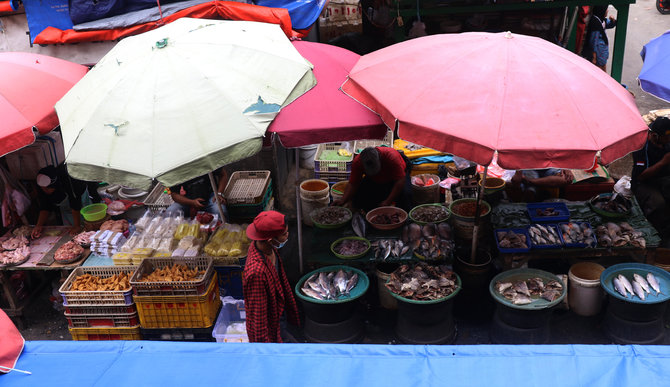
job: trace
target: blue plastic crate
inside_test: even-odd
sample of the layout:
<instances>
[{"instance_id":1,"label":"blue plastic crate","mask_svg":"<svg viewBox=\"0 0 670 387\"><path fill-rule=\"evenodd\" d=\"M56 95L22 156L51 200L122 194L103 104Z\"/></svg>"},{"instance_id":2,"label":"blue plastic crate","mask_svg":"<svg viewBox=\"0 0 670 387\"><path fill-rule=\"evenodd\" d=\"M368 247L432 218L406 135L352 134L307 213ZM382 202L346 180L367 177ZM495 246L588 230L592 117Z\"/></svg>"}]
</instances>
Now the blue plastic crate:
<instances>
[{"instance_id":1,"label":"blue plastic crate","mask_svg":"<svg viewBox=\"0 0 670 387\"><path fill-rule=\"evenodd\" d=\"M243 299L243 287L242 280L243 266L214 266L215 271L218 273L219 288L219 292L222 297L229 296L238 299Z\"/></svg>"},{"instance_id":2,"label":"blue plastic crate","mask_svg":"<svg viewBox=\"0 0 670 387\"><path fill-rule=\"evenodd\" d=\"M228 205L227 208L230 219L251 219L253 218L265 209L273 193L272 182L270 181L267 189L261 202L257 204L236 204Z\"/></svg>"},{"instance_id":3,"label":"blue plastic crate","mask_svg":"<svg viewBox=\"0 0 670 387\"><path fill-rule=\"evenodd\" d=\"M494 233L496 244L498 248L501 253L524 253L530 251L530 245L531 241L526 228L506 228L504 229L495 229ZM507 232L512 231L518 234L522 234L526 236L526 243L529 248L506 248L500 247L498 235L499 232Z\"/></svg>"},{"instance_id":4,"label":"blue plastic crate","mask_svg":"<svg viewBox=\"0 0 670 387\"><path fill-rule=\"evenodd\" d=\"M551 203L527 203L527 211L531 221L535 223L550 223L567 222L571 216L565 203L557 202ZM538 214L538 211L543 211L545 210L554 210L559 214L548 216L543 216Z\"/></svg>"},{"instance_id":5,"label":"blue plastic crate","mask_svg":"<svg viewBox=\"0 0 670 387\"><path fill-rule=\"evenodd\" d=\"M597 239L594 231L589 222L576 222L563 222L558 224L559 234L562 242L565 247L583 248L588 247L593 248L597 247ZM579 226L577 227L582 227L582 224L586 224L592 233L593 241L593 245L588 245L585 243L567 243L563 235L563 225L568 225L573 224Z\"/></svg>"},{"instance_id":6,"label":"blue plastic crate","mask_svg":"<svg viewBox=\"0 0 670 387\"><path fill-rule=\"evenodd\" d=\"M562 241L558 227L556 224L531 224L527 229L531 244L531 249L554 249L562 247ZM545 244L547 245L540 244L536 244L533 242L530 230L531 226L541 226L547 228L551 228L555 232L555 236L558 241L558 244Z\"/></svg>"}]
</instances>

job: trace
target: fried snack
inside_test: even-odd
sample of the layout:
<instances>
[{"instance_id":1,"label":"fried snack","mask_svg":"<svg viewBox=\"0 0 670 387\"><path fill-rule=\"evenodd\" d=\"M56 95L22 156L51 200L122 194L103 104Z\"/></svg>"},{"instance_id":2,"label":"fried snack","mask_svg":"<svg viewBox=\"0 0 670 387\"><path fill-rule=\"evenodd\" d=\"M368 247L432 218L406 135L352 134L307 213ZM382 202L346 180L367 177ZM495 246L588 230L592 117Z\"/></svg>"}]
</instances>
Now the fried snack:
<instances>
[{"instance_id":1,"label":"fried snack","mask_svg":"<svg viewBox=\"0 0 670 387\"><path fill-rule=\"evenodd\" d=\"M89 274L88 273L77 277L73 282L70 288L70 291L123 291L128 290L131 288L129 280L130 278L130 273L122 272L109 277L103 278Z\"/></svg>"},{"instance_id":2,"label":"fried snack","mask_svg":"<svg viewBox=\"0 0 670 387\"><path fill-rule=\"evenodd\" d=\"M142 275L139 282L167 282L190 281L195 281L205 274L204 270L190 269L184 264L175 264L174 265L156 269L151 273Z\"/></svg>"}]
</instances>

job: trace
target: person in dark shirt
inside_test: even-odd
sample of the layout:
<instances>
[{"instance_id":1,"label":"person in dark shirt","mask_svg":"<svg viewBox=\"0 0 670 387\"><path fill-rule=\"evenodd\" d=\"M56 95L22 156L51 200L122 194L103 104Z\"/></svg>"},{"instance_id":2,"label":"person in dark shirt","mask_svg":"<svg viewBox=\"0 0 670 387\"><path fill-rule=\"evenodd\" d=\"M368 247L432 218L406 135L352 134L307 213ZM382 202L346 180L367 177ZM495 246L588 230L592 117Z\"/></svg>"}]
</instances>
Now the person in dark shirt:
<instances>
[{"instance_id":1,"label":"person in dark shirt","mask_svg":"<svg viewBox=\"0 0 670 387\"><path fill-rule=\"evenodd\" d=\"M203 175L175 186L170 187L171 196L175 203L168 207L167 212L172 212L181 210L186 217L194 216L196 211L205 211L214 214L219 214L215 195L219 196L224 214L227 218L226 203L223 193L226 187L229 177L225 168L222 168L213 175L218 175L219 179L217 186L217 193L213 192L211 184L208 175Z\"/></svg>"},{"instance_id":2,"label":"person in dark shirt","mask_svg":"<svg viewBox=\"0 0 670 387\"><path fill-rule=\"evenodd\" d=\"M645 215L652 225L662 232L670 223L670 209L668 205L670 197L670 150L668 146L670 142L670 119L666 117L659 117L651 124L647 142L643 148L633 153L633 167L631 181L632 190Z\"/></svg>"},{"instance_id":3,"label":"person in dark shirt","mask_svg":"<svg viewBox=\"0 0 670 387\"><path fill-rule=\"evenodd\" d=\"M64 225L68 225L72 226L69 233L73 235L81 231L81 218L80 211L82 207L82 199L88 190L89 198L94 202L100 202L101 199L97 191L97 183L93 182L86 182L70 177L67 172L65 165L63 164L57 166L48 166L39 170L36 180L39 187L38 191L38 196L39 212L38 219L32 233L32 238L39 238L51 211L58 211Z\"/></svg>"},{"instance_id":4,"label":"person in dark shirt","mask_svg":"<svg viewBox=\"0 0 670 387\"><path fill-rule=\"evenodd\" d=\"M400 152L392 148L386 147L369 147L362 150L360 154L356 156L352 162L349 180L342 197L334 201L333 205L342 205L351 201L354 208L369 211L377 207L394 205L408 210L410 200L408 191L409 173L410 168L408 168L409 160L406 160Z\"/></svg>"}]
</instances>

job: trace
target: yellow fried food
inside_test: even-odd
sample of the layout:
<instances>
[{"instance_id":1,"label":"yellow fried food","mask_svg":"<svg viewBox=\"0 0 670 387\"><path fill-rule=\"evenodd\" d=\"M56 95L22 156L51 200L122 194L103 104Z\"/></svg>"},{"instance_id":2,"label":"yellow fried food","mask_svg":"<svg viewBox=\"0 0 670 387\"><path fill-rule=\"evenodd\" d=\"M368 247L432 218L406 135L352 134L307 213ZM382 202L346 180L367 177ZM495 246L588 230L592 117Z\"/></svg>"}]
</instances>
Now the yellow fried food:
<instances>
[{"instance_id":1,"label":"yellow fried food","mask_svg":"<svg viewBox=\"0 0 670 387\"><path fill-rule=\"evenodd\" d=\"M205 270L190 269L185 265L176 263L171 266L166 266L162 268L157 268L151 273L142 275L140 279L141 282L165 282L188 281L195 281L205 274Z\"/></svg>"},{"instance_id":2,"label":"yellow fried food","mask_svg":"<svg viewBox=\"0 0 670 387\"><path fill-rule=\"evenodd\" d=\"M129 282L130 277L129 273L123 272L104 278L88 274L89 273L76 277L70 288L71 291L118 291L129 290L131 286Z\"/></svg>"}]
</instances>

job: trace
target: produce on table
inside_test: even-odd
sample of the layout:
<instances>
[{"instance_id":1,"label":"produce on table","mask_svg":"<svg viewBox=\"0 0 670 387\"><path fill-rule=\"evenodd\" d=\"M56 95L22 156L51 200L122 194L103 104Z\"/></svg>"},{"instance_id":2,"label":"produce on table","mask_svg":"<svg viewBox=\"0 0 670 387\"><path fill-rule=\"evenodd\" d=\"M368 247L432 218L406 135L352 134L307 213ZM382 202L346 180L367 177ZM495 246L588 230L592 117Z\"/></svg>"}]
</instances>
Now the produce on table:
<instances>
[{"instance_id":1,"label":"produce on table","mask_svg":"<svg viewBox=\"0 0 670 387\"><path fill-rule=\"evenodd\" d=\"M599 245L603 247L620 247L628 245L641 248L646 248L646 241L642 232L635 230L631 225L626 222L622 222L618 224L612 222L608 222L604 224L597 226L595 230Z\"/></svg>"},{"instance_id":2,"label":"produce on table","mask_svg":"<svg viewBox=\"0 0 670 387\"><path fill-rule=\"evenodd\" d=\"M546 225L538 224L532 224L528 230L531 240L533 244L539 246L558 245L562 244L559 236L557 231L554 227Z\"/></svg>"},{"instance_id":3,"label":"produce on table","mask_svg":"<svg viewBox=\"0 0 670 387\"><path fill-rule=\"evenodd\" d=\"M54 255L55 261L71 261L81 257L84 251L84 248L80 246L80 245L73 241L68 241L57 249Z\"/></svg>"},{"instance_id":4,"label":"produce on table","mask_svg":"<svg viewBox=\"0 0 670 387\"><path fill-rule=\"evenodd\" d=\"M334 206L329 207L325 207L315 210L312 214L312 220L317 223L325 225L334 225L344 223L350 220L352 215L350 211L344 207Z\"/></svg>"},{"instance_id":5,"label":"produce on table","mask_svg":"<svg viewBox=\"0 0 670 387\"><path fill-rule=\"evenodd\" d=\"M23 246L11 251L6 251L0 252L0 264L10 265L14 265L22 263L29 259L30 254L30 250L28 246Z\"/></svg>"},{"instance_id":6,"label":"produce on table","mask_svg":"<svg viewBox=\"0 0 670 387\"><path fill-rule=\"evenodd\" d=\"M32 227L27 225L23 225L13 230L12 233L15 236L23 236L27 238L31 236L32 231Z\"/></svg>"},{"instance_id":7,"label":"produce on table","mask_svg":"<svg viewBox=\"0 0 670 387\"><path fill-rule=\"evenodd\" d=\"M364 241L356 239L345 239L335 245L333 249L337 253L344 256L354 256L362 253L368 249L368 244Z\"/></svg>"},{"instance_id":8,"label":"produce on table","mask_svg":"<svg viewBox=\"0 0 670 387\"><path fill-rule=\"evenodd\" d=\"M108 277L103 277L86 274L76 277L69 289L69 291L123 291L128 290L131 288L129 280L130 278L130 273L122 272Z\"/></svg>"},{"instance_id":9,"label":"produce on table","mask_svg":"<svg viewBox=\"0 0 670 387\"><path fill-rule=\"evenodd\" d=\"M412 218L416 221L430 223L434 223L441 222L447 219L449 215L448 210L444 207L440 205L430 205L428 206L424 206L418 207L412 210L411 213Z\"/></svg>"},{"instance_id":10,"label":"produce on table","mask_svg":"<svg viewBox=\"0 0 670 387\"><path fill-rule=\"evenodd\" d=\"M28 239L25 236L21 235L19 236L15 236L8 239L2 242L2 248L6 250L14 250L28 245L29 243Z\"/></svg>"},{"instance_id":11,"label":"produce on table","mask_svg":"<svg viewBox=\"0 0 670 387\"><path fill-rule=\"evenodd\" d=\"M403 254L404 247L408 246L411 251L431 260L443 259L450 256L455 246L452 235L452 230L448 223L437 223L439 224L429 223L422 226L415 223L411 223L403 227L401 239L402 243L399 247L401 252L398 256ZM389 254L385 250L382 255L383 260L396 250L396 246L393 245ZM389 247L383 246L387 251Z\"/></svg>"},{"instance_id":12,"label":"produce on table","mask_svg":"<svg viewBox=\"0 0 670 387\"><path fill-rule=\"evenodd\" d=\"M588 223L584 222L570 222L566 223L562 223L559 225L563 240L567 244L584 244L588 247L596 247L596 242L593 231Z\"/></svg>"},{"instance_id":13,"label":"produce on table","mask_svg":"<svg viewBox=\"0 0 670 387\"><path fill-rule=\"evenodd\" d=\"M90 245L91 241L91 239L96 233L96 231L89 231L85 232L82 232L76 235L73 239L74 242L82 246L86 246Z\"/></svg>"},{"instance_id":14,"label":"produce on table","mask_svg":"<svg viewBox=\"0 0 670 387\"><path fill-rule=\"evenodd\" d=\"M108 230L122 233L128 230L129 226L128 221L124 219L120 220L108 220L102 223L99 230L102 231Z\"/></svg>"},{"instance_id":15,"label":"produce on table","mask_svg":"<svg viewBox=\"0 0 670 387\"><path fill-rule=\"evenodd\" d=\"M528 249L529 247L527 239L525 233L517 233L512 230L506 231L497 231L496 233L499 247L507 249Z\"/></svg>"},{"instance_id":16,"label":"produce on table","mask_svg":"<svg viewBox=\"0 0 670 387\"><path fill-rule=\"evenodd\" d=\"M210 239L204 249L205 253L213 257L234 257L246 254L250 242L246 235L246 224L241 225L223 224L214 234Z\"/></svg>"}]
</instances>

